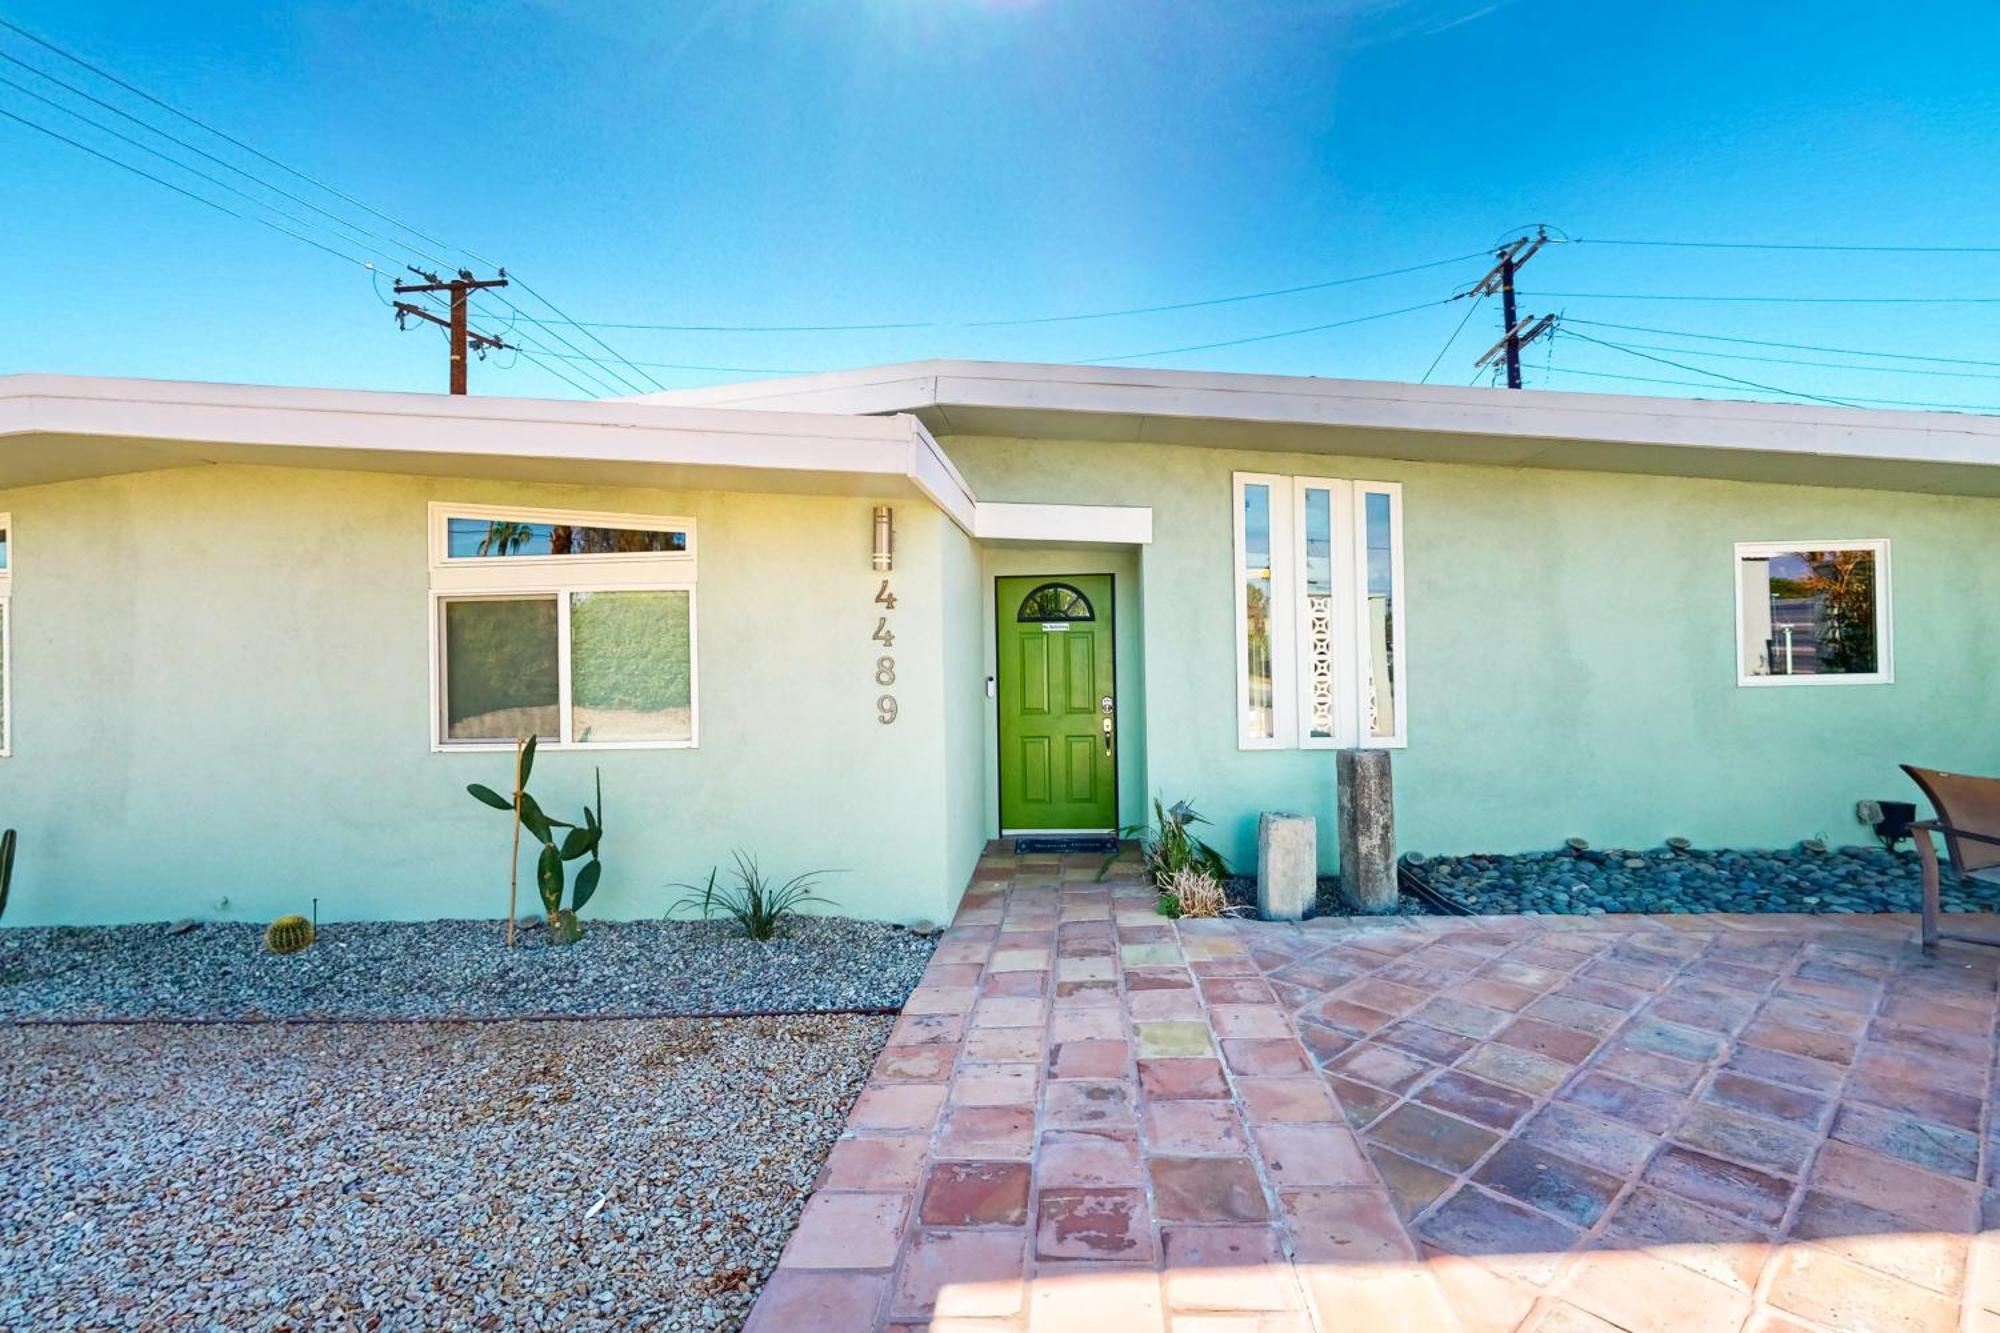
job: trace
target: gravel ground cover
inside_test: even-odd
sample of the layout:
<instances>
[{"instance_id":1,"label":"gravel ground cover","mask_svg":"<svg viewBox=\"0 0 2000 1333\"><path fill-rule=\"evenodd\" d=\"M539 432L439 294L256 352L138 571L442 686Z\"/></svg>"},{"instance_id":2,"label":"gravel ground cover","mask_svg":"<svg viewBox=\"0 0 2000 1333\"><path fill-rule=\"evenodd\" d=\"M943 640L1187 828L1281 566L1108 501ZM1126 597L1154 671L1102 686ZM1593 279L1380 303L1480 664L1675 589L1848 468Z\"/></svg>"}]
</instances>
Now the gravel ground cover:
<instances>
[{"instance_id":1,"label":"gravel ground cover","mask_svg":"<svg viewBox=\"0 0 2000 1333\"><path fill-rule=\"evenodd\" d=\"M1479 913L1567 914L1733 912L1843 913L1916 912L1921 900L1920 866L1914 851L1891 852L1879 847L1850 846L1829 850L1598 850L1431 857L1415 869L1436 887ZM2000 910L2000 886L1958 886L1946 870L1941 892L1941 907L1953 912Z\"/></svg>"},{"instance_id":2,"label":"gravel ground cover","mask_svg":"<svg viewBox=\"0 0 2000 1333\"><path fill-rule=\"evenodd\" d=\"M491 1017L548 1013L581 1015L824 1010L900 1006L930 960L934 938L892 926L833 917L795 918L776 941L758 944L723 922L590 922L581 942L553 947L540 927L523 931L516 949L505 948L500 922L345 923L322 926L314 946L296 955L276 956L264 950L259 926L209 923L179 935L166 925L0 929L0 1018Z\"/></svg>"},{"instance_id":3,"label":"gravel ground cover","mask_svg":"<svg viewBox=\"0 0 2000 1333\"><path fill-rule=\"evenodd\" d=\"M0 1088L7 1110L0 1169L0 1327L26 1329L159 1327L253 1329L739 1328L770 1271L893 1020L816 1014L773 1019L655 1020L501 1024L19 1027L0 1029Z\"/></svg>"},{"instance_id":4,"label":"gravel ground cover","mask_svg":"<svg viewBox=\"0 0 2000 1333\"><path fill-rule=\"evenodd\" d=\"M1317 879L1314 905L1309 915L1313 917L1351 915L1354 909L1342 894L1338 876L1322 876ZM1224 886L1230 905L1246 909L1244 915L1254 918L1256 914L1257 890L1255 877L1233 876ZM1397 915L1430 915L1431 909L1406 892L1398 898Z\"/></svg>"}]
</instances>

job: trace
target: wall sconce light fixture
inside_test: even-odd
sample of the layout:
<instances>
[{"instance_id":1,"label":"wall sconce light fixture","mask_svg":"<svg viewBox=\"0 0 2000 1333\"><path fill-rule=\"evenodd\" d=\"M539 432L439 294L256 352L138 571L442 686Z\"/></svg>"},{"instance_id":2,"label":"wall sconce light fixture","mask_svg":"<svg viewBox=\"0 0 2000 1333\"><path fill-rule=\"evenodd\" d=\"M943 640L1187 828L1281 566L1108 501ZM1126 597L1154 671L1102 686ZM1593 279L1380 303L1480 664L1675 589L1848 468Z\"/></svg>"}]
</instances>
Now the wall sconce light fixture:
<instances>
[{"instance_id":1,"label":"wall sconce light fixture","mask_svg":"<svg viewBox=\"0 0 2000 1333\"><path fill-rule=\"evenodd\" d=\"M892 509L887 506L876 506L873 512L873 541L872 568L879 572L890 572L893 567L893 536Z\"/></svg>"}]
</instances>

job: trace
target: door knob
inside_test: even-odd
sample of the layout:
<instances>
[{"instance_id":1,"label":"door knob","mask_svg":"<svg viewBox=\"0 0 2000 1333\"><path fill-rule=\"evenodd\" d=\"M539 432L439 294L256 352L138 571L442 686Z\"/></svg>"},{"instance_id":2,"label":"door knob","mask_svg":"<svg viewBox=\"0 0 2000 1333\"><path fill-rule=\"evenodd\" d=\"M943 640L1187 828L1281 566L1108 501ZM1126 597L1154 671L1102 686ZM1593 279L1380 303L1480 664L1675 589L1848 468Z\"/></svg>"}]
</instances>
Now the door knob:
<instances>
[{"instance_id":1,"label":"door knob","mask_svg":"<svg viewBox=\"0 0 2000 1333\"><path fill-rule=\"evenodd\" d=\"M1105 752L1108 756L1112 750L1114 728L1112 720L1108 715L1102 722L1102 732Z\"/></svg>"}]
</instances>

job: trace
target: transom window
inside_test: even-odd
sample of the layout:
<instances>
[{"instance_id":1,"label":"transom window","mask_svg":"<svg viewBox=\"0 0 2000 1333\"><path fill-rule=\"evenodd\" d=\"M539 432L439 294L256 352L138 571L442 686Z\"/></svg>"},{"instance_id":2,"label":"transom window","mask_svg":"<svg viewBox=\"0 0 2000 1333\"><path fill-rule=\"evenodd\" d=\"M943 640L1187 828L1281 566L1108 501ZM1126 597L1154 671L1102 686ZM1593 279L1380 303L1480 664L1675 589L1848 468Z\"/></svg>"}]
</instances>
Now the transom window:
<instances>
[{"instance_id":1,"label":"transom window","mask_svg":"<svg viewBox=\"0 0 2000 1333\"><path fill-rule=\"evenodd\" d=\"M1094 620L1094 611L1087 597L1079 590L1067 584L1049 583L1036 588L1024 598L1017 613L1017 621L1021 623L1050 622L1085 622Z\"/></svg>"},{"instance_id":2,"label":"transom window","mask_svg":"<svg viewBox=\"0 0 2000 1333\"><path fill-rule=\"evenodd\" d=\"M447 557L452 560L510 558L547 558L568 556L686 552L688 532L672 528L605 527L571 523L526 521L519 519L451 514L446 517Z\"/></svg>"},{"instance_id":3,"label":"transom window","mask_svg":"<svg viewBox=\"0 0 2000 1333\"><path fill-rule=\"evenodd\" d=\"M1402 578L1400 488L1397 484L1242 473L1234 477L1234 528L1238 719L1238 744L1243 749L1397 747L1406 743L1406 691L1402 677Z\"/></svg>"},{"instance_id":4,"label":"transom window","mask_svg":"<svg viewBox=\"0 0 2000 1333\"><path fill-rule=\"evenodd\" d=\"M438 748L505 748L527 734L555 747L689 747L696 742L695 573L693 526L690 520L433 504L431 510L434 679L434 745Z\"/></svg>"},{"instance_id":5,"label":"transom window","mask_svg":"<svg viewBox=\"0 0 2000 1333\"><path fill-rule=\"evenodd\" d=\"M1893 682L1888 541L1884 539L1775 543L1741 543L1736 546L1737 654L1739 684L1748 686L1888 683Z\"/></svg>"}]
</instances>

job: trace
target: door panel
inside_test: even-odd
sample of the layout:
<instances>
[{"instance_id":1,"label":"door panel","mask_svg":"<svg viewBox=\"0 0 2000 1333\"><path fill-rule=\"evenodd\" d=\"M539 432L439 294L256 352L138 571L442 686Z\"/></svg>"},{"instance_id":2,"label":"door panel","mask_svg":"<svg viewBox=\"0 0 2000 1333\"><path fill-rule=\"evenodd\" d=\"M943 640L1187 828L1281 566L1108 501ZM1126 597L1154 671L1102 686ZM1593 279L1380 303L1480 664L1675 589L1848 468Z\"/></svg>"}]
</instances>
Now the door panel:
<instances>
[{"instance_id":1,"label":"door panel","mask_svg":"<svg viewBox=\"0 0 2000 1333\"><path fill-rule=\"evenodd\" d=\"M1038 635L1031 638L1024 637L1019 643L1020 677L1020 709L1026 715L1043 716L1049 714L1049 651L1045 636Z\"/></svg>"},{"instance_id":2,"label":"door panel","mask_svg":"<svg viewBox=\"0 0 2000 1333\"><path fill-rule=\"evenodd\" d=\"M1001 821L1002 829L1112 829L1117 819L1115 662L1112 578L1108 575L998 578L995 602Z\"/></svg>"}]
</instances>

